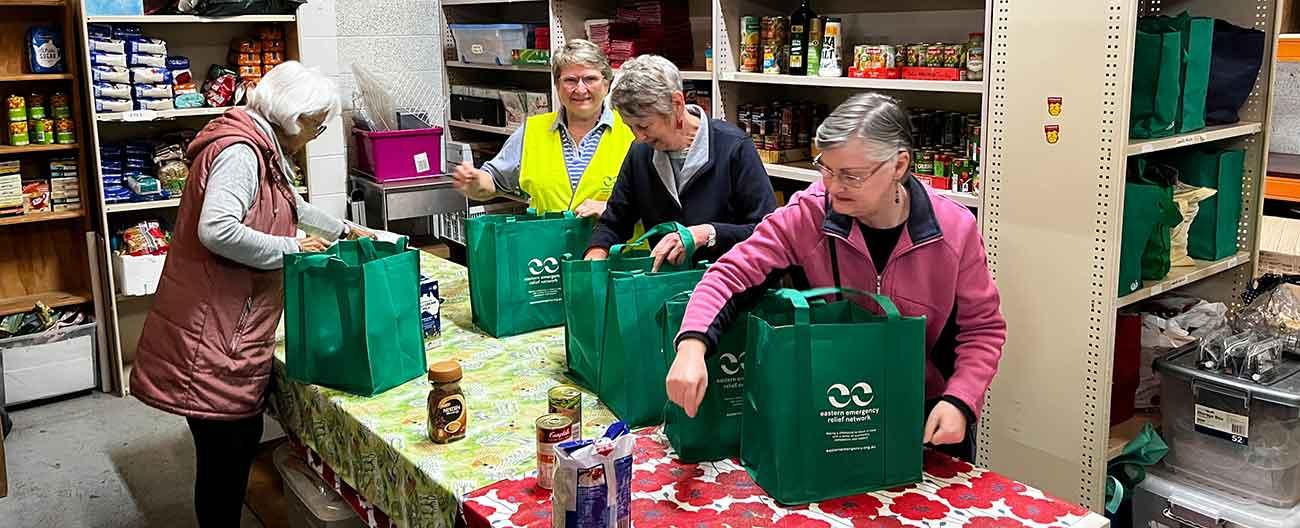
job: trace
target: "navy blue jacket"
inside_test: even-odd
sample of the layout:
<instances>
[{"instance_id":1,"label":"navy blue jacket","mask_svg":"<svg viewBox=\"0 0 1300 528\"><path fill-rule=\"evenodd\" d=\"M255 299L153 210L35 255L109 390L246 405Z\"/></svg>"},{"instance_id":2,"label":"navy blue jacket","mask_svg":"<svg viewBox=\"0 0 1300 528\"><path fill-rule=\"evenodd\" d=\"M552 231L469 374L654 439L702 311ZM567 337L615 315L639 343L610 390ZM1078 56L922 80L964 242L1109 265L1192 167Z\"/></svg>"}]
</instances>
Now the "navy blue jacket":
<instances>
[{"instance_id":1,"label":"navy blue jacket","mask_svg":"<svg viewBox=\"0 0 1300 528\"><path fill-rule=\"evenodd\" d=\"M603 214L592 235L590 247L607 248L631 238L638 220L647 228L665 222L675 221L687 226L711 223L717 231L717 244L712 248L703 248L695 254L696 260L715 260L737 243L749 237L760 220L776 208L776 201L769 177L749 136L733 125L711 118L706 120L709 127L709 159L702 169L688 181L680 193L682 204L677 204L653 165L654 148L644 144L634 144L629 150ZM659 239L650 239L652 249Z\"/></svg>"}]
</instances>

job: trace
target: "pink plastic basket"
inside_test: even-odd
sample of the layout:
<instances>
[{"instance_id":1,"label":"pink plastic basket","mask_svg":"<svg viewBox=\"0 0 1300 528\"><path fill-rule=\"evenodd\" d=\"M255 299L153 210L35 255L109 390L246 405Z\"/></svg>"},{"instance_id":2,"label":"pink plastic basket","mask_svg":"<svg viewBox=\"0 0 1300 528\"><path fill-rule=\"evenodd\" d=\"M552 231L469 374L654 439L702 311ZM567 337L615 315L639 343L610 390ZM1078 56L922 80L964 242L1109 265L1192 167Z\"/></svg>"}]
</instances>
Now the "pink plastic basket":
<instances>
[{"instance_id":1,"label":"pink plastic basket","mask_svg":"<svg viewBox=\"0 0 1300 528\"><path fill-rule=\"evenodd\" d=\"M424 177L443 173L441 151L443 130L440 126L427 129L403 130L374 132L354 128L355 142L360 151L357 157L358 169L372 176L378 182L383 182Z\"/></svg>"}]
</instances>

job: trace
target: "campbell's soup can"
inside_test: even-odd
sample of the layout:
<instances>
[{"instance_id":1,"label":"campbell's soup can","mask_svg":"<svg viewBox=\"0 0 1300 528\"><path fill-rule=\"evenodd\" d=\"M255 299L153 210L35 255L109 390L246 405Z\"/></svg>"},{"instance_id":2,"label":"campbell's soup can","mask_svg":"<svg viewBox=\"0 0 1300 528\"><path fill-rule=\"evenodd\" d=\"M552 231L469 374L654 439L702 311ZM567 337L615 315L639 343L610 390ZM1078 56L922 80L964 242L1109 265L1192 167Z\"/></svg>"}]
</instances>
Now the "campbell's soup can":
<instances>
[{"instance_id":1,"label":"campbell's soup can","mask_svg":"<svg viewBox=\"0 0 1300 528\"><path fill-rule=\"evenodd\" d=\"M538 486L547 489L552 489L554 484L554 476L556 465L556 458L555 447L561 443L571 440L573 420L561 414L547 414L537 418L536 423L538 472L537 482Z\"/></svg>"}]
</instances>

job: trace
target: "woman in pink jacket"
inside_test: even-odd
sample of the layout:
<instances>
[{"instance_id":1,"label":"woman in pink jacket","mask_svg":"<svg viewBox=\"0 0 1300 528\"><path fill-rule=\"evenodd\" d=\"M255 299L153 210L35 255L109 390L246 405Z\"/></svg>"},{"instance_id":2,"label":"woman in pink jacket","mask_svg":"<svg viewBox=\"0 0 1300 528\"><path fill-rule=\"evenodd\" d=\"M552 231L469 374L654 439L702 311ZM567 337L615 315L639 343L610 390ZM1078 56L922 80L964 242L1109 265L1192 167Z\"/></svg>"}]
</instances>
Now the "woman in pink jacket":
<instances>
[{"instance_id":1,"label":"woman in pink jacket","mask_svg":"<svg viewBox=\"0 0 1300 528\"><path fill-rule=\"evenodd\" d=\"M666 380L668 397L693 417L708 385L705 355L711 352L743 303L789 270L803 275L813 287L836 286L880 293L890 297L905 315L927 317L925 386L928 414L922 440L970 461L973 445L970 432L979 416L986 391L997 369L1006 330L997 289L989 272L978 223L967 207L931 192L910 174L911 128L907 111L893 98L872 93L853 96L835 110L818 129L816 141L822 153L814 163L823 177L759 223L752 236L740 243L713 264L692 294L677 341L677 355Z\"/></svg>"}]
</instances>

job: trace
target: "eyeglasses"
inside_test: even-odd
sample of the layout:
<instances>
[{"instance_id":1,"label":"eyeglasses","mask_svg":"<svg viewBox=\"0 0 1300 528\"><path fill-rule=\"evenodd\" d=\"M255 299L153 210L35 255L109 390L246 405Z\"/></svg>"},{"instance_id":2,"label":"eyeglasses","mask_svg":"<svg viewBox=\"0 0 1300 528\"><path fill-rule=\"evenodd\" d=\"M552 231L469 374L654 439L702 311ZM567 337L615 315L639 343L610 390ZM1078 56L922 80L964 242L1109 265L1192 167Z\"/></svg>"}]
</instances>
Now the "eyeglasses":
<instances>
[{"instance_id":1,"label":"eyeglasses","mask_svg":"<svg viewBox=\"0 0 1300 528\"><path fill-rule=\"evenodd\" d=\"M838 178L842 184L851 189L856 189L860 188L885 165L892 162L894 160L886 160L869 169L865 167L852 167L835 170L825 165L821 162L821 153L813 161L813 166L821 175L824 181L830 181Z\"/></svg>"},{"instance_id":2,"label":"eyeglasses","mask_svg":"<svg viewBox=\"0 0 1300 528\"><path fill-rule=\"evenodd\" d=\"M589 75L580 78L575 76L566 76L561 78L560 81L561 85L566 89L571 90L577 89L579 84L582 84L588 87L596 86L605 78L600 75Z\"/></svg>"},{"instance_id":3,"label":"eyeglasses","mask_svg":"<svg viewBox=\"0 0 1300 528\"><path fill-rule=\"evenodd\" d=\"M313 137L313 139L320 137L327 128L327 126L323 124L319 126L318 126Z\"/></svg>"}]
</instances>

